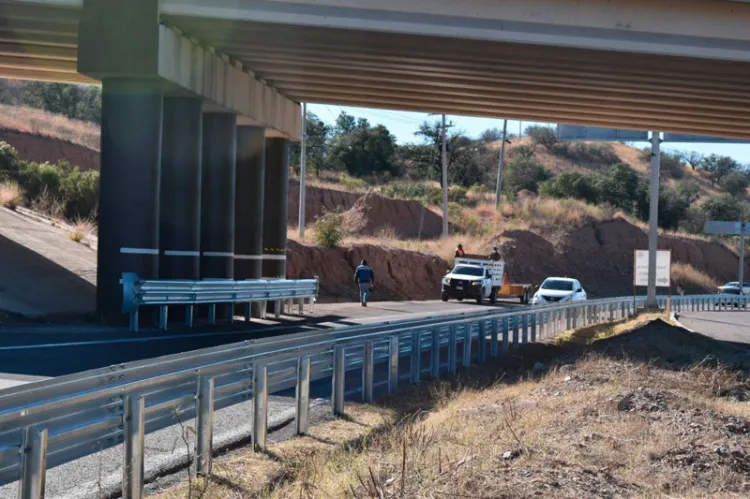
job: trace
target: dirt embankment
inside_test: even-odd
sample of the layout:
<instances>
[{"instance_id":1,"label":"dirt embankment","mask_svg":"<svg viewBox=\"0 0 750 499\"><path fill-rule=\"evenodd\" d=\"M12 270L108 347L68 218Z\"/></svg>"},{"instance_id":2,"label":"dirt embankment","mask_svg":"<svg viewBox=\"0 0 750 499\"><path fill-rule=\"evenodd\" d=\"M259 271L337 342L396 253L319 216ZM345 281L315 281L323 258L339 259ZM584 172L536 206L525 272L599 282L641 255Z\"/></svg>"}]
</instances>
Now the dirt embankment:
<instances>
[{"instance_id":1,"label":"dirt embankment","mask_svg":"<svg viewBox=\"0 0 750 499\"><path fill-rule=\"evenodd\" d=\"M0 129L0 140L12 145L18 151L18 157L23 160L41 163L47 162L56 163L62 159L66 161L72 166L77 166L82 170L99 170L100 164L100 152L87 147L51 137L4 129Z\"/></svg>"},{"instance_id":2,"label":"dirt embankment","mask_svg":"<svg viewBox=\"0 0 750 499\"><path fill-rule=\"evenodd\" d=\"M347 211L353 207L361 195L356 193L342 191L315 187L306 187L305 215L306 223L311 224L326 211L337 211L335 210ZM287 222L289 226L297 226L299 218L299 183L295 181L290 181L289 184Z\"/></svg>"},{"instance_id":3,"label":"dirt embankment","mask_svg":"<svg viewBox=\"0 0 750 499\"><path fill-rule=\"evenodd\" d=\"M593 223L578 229L565 236L559 244L555 245L540 235L527 231L505 231L498 240L503 255L510 266L510 272L513 280L540 284L547 276L568 276L580 279L589 293L595 296L627 295L632 292L634 250L648 248L648 236L644 231L622 219ZM736 280L738 268L738 257L723 245L717 243L669 235L659 237L659 249L670 249L672 253L672 262L689 264L720 282ZM746 275L750 275L750 265L746 263Z\"/></svg>"},{"instance_id":4,"label":"dirt embankment","mask_svg":"<svg viewBox=\"0 0 750 499\"><path fill-rule=\"evenodd\" d=\"M353 281L355 269L363 259L367 260L375 274L375 291L372 296L372 300L415 300L438 299L440 295L440 279L448 270L445 262L438 257L403 250L389 249L371 245L359 245L348 248L329 248L302 245L290 240L287 247L287 275L291 278L309 278L319 275L321 285L320 296L323 301L348 301L358 299L358 290Z\"/></svg>"}]
</instances>

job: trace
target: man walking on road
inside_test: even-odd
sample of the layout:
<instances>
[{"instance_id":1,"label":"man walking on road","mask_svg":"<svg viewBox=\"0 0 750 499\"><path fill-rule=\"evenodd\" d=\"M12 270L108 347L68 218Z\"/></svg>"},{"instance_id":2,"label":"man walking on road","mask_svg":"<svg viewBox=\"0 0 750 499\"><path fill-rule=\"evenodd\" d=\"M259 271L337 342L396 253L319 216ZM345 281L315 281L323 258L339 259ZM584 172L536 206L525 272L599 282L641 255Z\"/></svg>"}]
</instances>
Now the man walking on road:
<instances>
[{"instance_id":1,"label":"man walking on road","mask_svg":"<svg viewBox=\"0 0 750 499\"><path fill-rule=\"evenodd\" d=\"M363 307L367 307L367 299L372 286L374 285L374 272L368 265L367 260L362 260L361 264L356 269L354 277L354 281L359 285L360 293L360 302Z\"/></svg>"}]
</instances>

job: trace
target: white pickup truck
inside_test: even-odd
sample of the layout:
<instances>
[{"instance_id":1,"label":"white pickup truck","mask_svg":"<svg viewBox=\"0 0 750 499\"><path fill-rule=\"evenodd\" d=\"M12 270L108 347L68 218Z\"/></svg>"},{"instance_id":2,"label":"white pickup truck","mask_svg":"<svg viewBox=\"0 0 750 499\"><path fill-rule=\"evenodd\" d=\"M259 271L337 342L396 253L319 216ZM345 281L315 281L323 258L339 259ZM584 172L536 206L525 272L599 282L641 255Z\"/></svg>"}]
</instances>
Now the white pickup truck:
<instances>
[{"instance_id":1,"label":"white pickup truck","mask_svg":"<svg viewBox=\"0 0 750 499\"><path fill-rule=\"evenodd\" d=\"M455 260L454 268L443 277L441 297L444 302L452 298L460 300L467 299L475 299L478 304L482 304L487 300L493 304L497 302L498 291L503 287L504 262L485 259L460 257Z\"/></svg>"}]
</instances>

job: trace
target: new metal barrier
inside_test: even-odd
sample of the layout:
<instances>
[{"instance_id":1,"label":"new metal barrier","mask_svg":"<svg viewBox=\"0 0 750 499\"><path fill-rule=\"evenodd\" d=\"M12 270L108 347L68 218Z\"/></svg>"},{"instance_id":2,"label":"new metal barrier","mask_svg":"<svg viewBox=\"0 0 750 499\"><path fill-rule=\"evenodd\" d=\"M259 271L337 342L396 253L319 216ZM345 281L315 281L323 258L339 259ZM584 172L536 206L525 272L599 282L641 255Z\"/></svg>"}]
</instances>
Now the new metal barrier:
<instances>
[{"instance_id":1,"label":"new metal barrier","mask_svg":"<svg viewBox=\"0 0 750 499\"><path fill-rule=\"evenodd\" d=\"M319 290L319 282L318 278L307 280L255 280L237 281L220 279L188 280L141 280L135 273L123 273L121 282L123 287L123 312L130 315L130 330L137 333L139 306L156 306L160 308L159 324L162 331L167 329L169 305L182 305L185 309L185 326L192 327L195 305L208 305L208 323L214 326L216 319L216 305L228 304L228 319L231 323L235 311L231 305L238 304L245 304L245 320L249 322L251 314L251 303L260 303L261 317L265 317L266 303L273 302L276 316L282 313L284 303L291 305L291 301L297 301L300 315L304 313L305 300L309 300L311 308Z\"/></svg>"},{"instance_id":2,"label":"new metal barrier","mask_svg":"<svg viewBox=\"0 0 750 499\"><path fill-rule=\"evenodd\" d=\"M144 475L144 435L195 416L195 471L207 474L211 465L213 411L253 398L253 444L261 450L266 448L268 394L296 387L296 433L303 434L307 431L311 381L332 378L332 408L335 415L343 415L345 396L359 393L363 401L372 401L376 389L395 392L403 379L415 384L424 376L435 378L471 364L507 354L511 347L544 339L575 328L623 319L643 307L646 299L629 297L525 308L514 311L488 311L440 316L326 330L255 340L88 371L0 391L0 485L19 481L21 499L41 499L47 469L122 443L124 447L123 498L141 498ZM672 307L747 310L748 297L716 295L672 298ZM347 393L344 380L358 381ZM377 376L377 365L385 366L384 375Z\"/></svg>"}]
</instances>

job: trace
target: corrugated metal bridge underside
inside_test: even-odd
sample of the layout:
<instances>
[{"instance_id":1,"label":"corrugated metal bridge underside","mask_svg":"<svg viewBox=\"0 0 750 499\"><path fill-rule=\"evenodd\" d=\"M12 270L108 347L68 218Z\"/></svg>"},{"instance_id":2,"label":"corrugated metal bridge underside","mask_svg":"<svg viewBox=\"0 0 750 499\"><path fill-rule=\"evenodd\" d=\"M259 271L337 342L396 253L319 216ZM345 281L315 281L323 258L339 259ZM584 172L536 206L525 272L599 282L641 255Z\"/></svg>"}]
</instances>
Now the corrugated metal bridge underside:
<instances>
[{"instance_id":1,"label":"corrugated metal bridge underside","mask_svg":"<svg viewBox=\"0 0 750 499\"><path fill-rule=\"evenodd\" d=\"M237 61L293 101L542 121L750 138L750 62L518 43L368 30L282 24L273 22L242 21L174 14L166 8L162 21ZM0 76L33 79L92 82L76 72L78 8L27 5L0 1Z\"/></svg>"}]
</instances>

